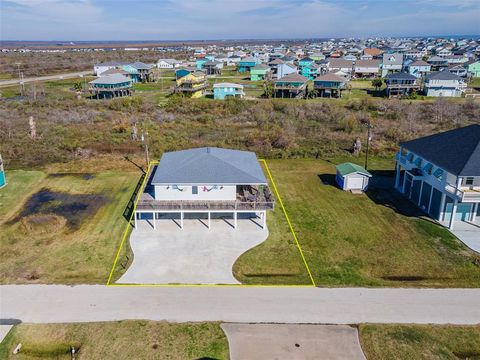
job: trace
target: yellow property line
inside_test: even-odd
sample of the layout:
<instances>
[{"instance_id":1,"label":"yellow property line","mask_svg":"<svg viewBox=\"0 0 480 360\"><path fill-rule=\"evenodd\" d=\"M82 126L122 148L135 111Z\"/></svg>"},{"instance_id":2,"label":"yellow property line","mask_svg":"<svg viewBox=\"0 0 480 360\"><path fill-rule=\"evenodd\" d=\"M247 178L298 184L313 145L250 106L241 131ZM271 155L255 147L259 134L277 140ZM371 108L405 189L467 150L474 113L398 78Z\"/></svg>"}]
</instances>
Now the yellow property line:
<instances>
[{"instance_id":1,"label":"yellow property line","mask_svg":"<svg viewBox=\"0 0 480 360\"><path fill-rule=\"evenodd\" d=\"M117 264L124 243L127 236L130 224L135 213L138 201L144 188L145 182L149 176L151 167L153 165L158 164L158 161L154 162L150 162L146 175L142 183L142 185L135 201L133 210L124 232L120 246L117 252L116 257L107 282L106 286L118 286L129 287L133 286L148 287L275 287L279 288L286 287L298 287L302 288L311 287L315 287L316 285L296 235L287 212L284 206L275 183L272 176L266 160L262 159L258 159L265 165L266 170L275 192L290 229L300 253L302 259L311 281L313 285L272 285L250 284L111 284L110 282Z\"/></svg>"},{"instance_id":2,"label":"yellow property line","mask_svg":"<svg viewBox=\"0 0 480 360\"><path fill-rule=\"evenodd\" d=\"M316 285L309 267L306 261L304 254L297 237L287 212L285 208L277 188L267 163L265 159L260 159L259 161L263 162L267 171L269 177L271 181L276 195L284 214L290 229L294 238L307 271L313 286L317 286Z\"/></svg>"},{"instance_id":3,"label":"yellow property line","mask_svg":"<svg viewBox=\"0 0 480 360\"><path fill-rule=\"evenodd\" d=\"M149 176L151 167L153 165L158 164L158 162L151 161L149 165L144 179L138 193L134 203L133 210L128 221L124 232L122 238L120 246L117 252L115 260L108 278L107 284L105 285L110 285L110 282L112 277L117 263L119 258L120 253L122 249L123 245L128 233L130 225L136 210L137 205L144 188L146 182Z\"/></svg>"}]
</instances>

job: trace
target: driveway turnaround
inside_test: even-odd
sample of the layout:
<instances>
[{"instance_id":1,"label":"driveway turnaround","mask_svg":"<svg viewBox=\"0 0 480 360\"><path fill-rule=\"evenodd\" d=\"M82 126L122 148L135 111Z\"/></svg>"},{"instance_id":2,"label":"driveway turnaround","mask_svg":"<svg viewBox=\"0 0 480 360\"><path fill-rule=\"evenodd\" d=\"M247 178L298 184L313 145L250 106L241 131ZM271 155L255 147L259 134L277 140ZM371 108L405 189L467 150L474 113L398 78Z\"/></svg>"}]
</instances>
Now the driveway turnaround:
<instances>
[{"instance_id":1,"label":"driveway turnaround","mask_svg":"<svg viewBox=\"0 0 480 360\"><path fill-rule=\"evenodd\" d=\"M476 252L480 253L480 218L476 223L472 223L464 221L459 221L455 222L453 230L450 230L454 235L468 247Z\"/></svg>"},{"instance_id":2,"label":"driveway turnaround","mask_svg":"<svg viewBox=\"0 0 480 360\"><path fill-rule=\"evenodd\" d=\"M285 288L271 287L209 286L197 287L142 287L127 285L122 286L86 285L73 286L55 285L2 285L0 289L0 319L37 323L111 321L129 319L163 320L172 322L209 321L267 323L314 323L333 324L384 323L480 324L480 289L387 289L290 287Z\"/></svg>"},{"instance_id":3,"label":"driveway turnaround","mask_svg":"<svg viewBox=\"0 0 480 360\"><path fill-rule=\"evenodd\" d=\"M133 262L126 272L117 282L125 284L167 284L171 283L184 284L239 284L232 274L232 267L237 258L249 249L265 241L268 236L268 231L252 220L248 219L238 220L237 230L232 227L233 220L212 220L210 230L206 225L207 220L185 220L183 230L178 226L176 222L170 219L156 220L156 229L146 220L138 221L137 228L131 233L130 242L134 256Z\"/></svg>"},{"instance_id":4,"label":"driveway turnaround","mask_svg":"<svg viewBox=\"0 0 480 360\"><path fill-rule=\"evenodd\" d=\"M310 360L317 359L342 360L366 360L360 345L357 329L346 325L308 325L286 324L251 324L225 323L221 325L228 339L231 360L244 360L261 359L265 360L274 359Z\"/></svg>"}]
</instances>

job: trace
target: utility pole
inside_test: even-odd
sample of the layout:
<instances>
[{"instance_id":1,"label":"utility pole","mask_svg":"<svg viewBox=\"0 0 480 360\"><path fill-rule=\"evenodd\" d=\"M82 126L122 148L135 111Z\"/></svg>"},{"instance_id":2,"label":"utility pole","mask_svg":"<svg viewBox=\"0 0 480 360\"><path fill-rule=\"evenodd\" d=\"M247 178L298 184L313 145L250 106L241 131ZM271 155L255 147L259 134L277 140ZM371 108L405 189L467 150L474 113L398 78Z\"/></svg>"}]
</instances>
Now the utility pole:
<instances>
[{"instance_id":1,"label":"utility pole","mask_svg":"<svg viewBox=\"0 0 480 360\"><path fill-rule=\"evenodd\" d=\"M141 140L144 146L145 154L147 168L147 170L150 163L149 153L148 146L147 135L148 137L148 132L144 132L143 129L141 135Z\"/></svg>"},{"instance_id":2,"label":"utility pole","mask_svg":"<svg viewBox=\"0 0 480 360\"><path fill-rule=\"evenodd\" d=\"M373 127L369 118L368 118L366 123L363 125L367 127L367 138L366 142L365 161L364 167L367 171L368 164L368 161L369 147L371 139L371 130Z\"/></svg>"}]
</instances>

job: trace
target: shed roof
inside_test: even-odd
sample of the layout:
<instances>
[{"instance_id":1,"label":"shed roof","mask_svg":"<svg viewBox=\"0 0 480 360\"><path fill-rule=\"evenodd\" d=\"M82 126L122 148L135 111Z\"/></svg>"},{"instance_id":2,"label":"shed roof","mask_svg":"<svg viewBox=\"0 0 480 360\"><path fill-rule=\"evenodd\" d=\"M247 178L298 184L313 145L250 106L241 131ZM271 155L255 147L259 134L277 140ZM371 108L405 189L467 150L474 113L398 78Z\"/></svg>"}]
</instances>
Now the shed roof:
<instances>
[{"instance_id":1,"label":"shed roof","mask_svg":"<svg viewBox=\"0 0 480 360\"><path fill-rule=\"evenodd\" d=\"M267 182L256 156L254 152L218 148L214 147L205 147L164 153L156 170L151 183L155 185L166 184L240 184L246 185L251 184L266 184Z\"/></svg>"},{"instance_id":2,"label":"shed roof","mask_svg":"<svg viewBox=\"0 0 480 360\"><path fill-rule=\"evenodd\" d=\"M359 173L366 176L370 177L372 176L366 169L359 165L353 163L348 162L344 163L343 163L336 166L336 170L341 174L339 175L345 176L354 173Z\"/></svg>"},{"instance_id":3,"label":"shed roof","mask_svg":"<svg viewBox=\"0 0 480 360\"><path fill-rule=\"evenodd\" d=\"M472 125L447 131L401 143L402 146L432 163L457 176L480 176L480 124Z\"/></svg>"}]
</instances>

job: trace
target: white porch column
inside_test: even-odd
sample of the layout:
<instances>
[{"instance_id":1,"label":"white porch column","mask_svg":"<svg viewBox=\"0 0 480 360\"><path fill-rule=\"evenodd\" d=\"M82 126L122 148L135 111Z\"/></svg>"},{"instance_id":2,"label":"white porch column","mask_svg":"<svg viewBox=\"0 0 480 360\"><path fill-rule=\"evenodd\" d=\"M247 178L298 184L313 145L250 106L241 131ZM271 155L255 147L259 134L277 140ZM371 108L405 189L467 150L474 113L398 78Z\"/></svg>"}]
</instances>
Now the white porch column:
<instances>
[{"instance_id":1,"label":"white porch column","mask_svg":"<svg viewBox=\"0 0 480 360\"><path fill-rule=\"evenodd\" d=\"M479 203L474 203L470 221L473 222L477 221L476 220L476 217L478 209L478 207Z\"/></svg>"},{"instance_id":2,"label":"white porch column","mask_svg":"<svg viewBox=\"0 0 480 360\"><path fill-rule=\"evenodd\" d=\"M451 231L454 227L454 224L456 213L458 201L457 199L454 199L454 203L453 204L451 216L449 224L449 228Z\"/></svg>"},{"instance_id":3,"label":"white porch column","mask_svg":"<svg viewBox=\"0 0 480 360\"><path fill-rule=\"evenodd\" d=\"M182 212L180 212L180 228L183 229L184 223L184 213Z\"/></svg>"},{"instance_id":4,"label":"white porch column","mask_svg":"<svg viewBox=\"0 0 480 360\"><path fill-rule=\"evenodd\" d=\"M237 229L237 212L234 212L234 229Z\"/></svg>"},{"instance_id":5,"label":"white porch column","mask_svg":"<svg viewBox=\"0 0 480 360\"><path fill-rule=\"evenodd\" d=\"M401 194L405 194L406 181L407 175L406 171L405 170L404 174L402 188L401 192L403 193Z\"/></svg>"},{"instance_id":6,"label":"white porch column","mask_svg":"<svg viewBox=\"0 0 480 360\"><path fill-rule=\"evenodd\" d=\"M419 193L419 197L417 205L420 207L422 197L423 187L424 182L425 181L421 180L421 184Z\"/></svg>"},{"instance_id":7,"label":"white porch column","mask_svg":"<svg viewBox=\"0 0 480 360\"><path fill-rule=\"evenodd\" d=\"M208 212L208 229L212 228L211 227L211 214L212 213Z\"/></svg>"},{"instance_id":8,"label":"white porch column","mask_svg":"<svg viewBox=\"0 0 480 360\"><path fill-rule=\"evenodd\" d=\"M446 198L446 194L444 193L442 193L440 207L439 212L439 216L438 220L441 221L445 220L444 219L444 211Z\"/></svg>"},{"instance_id":9,"label":"white porch column","mask_svg":"<svg viewBox=\"0 0 480 360\"><path fill-rule=\"evenodd\" d=\"M153 212L153 228L155 231L156 227L156 212Z\"/></svg>"},{"instance_id":10,"label":"white porch column","mask_svg":"<svg viewBox=\"0 0 480 360\"><path fill-rule=\"evenodd\" d=\"M397 162L396 167L396 174L395 185L395 189L399 190L400 173L401 166L400 168L400 166Z\"/></svg>"},{"instance_id":11,"label":"white porch column","mask_svg":"<svg viewBox=\"0 0 480 360\"><path fill-rule=\"evenodd\" d=\"M427 209L428 214L430 214L431 204L432 204L433 192L434 188L435 187L431 186L431 190L430 195L428 206L428 211Z\"/></svg>"}]
</instances>

